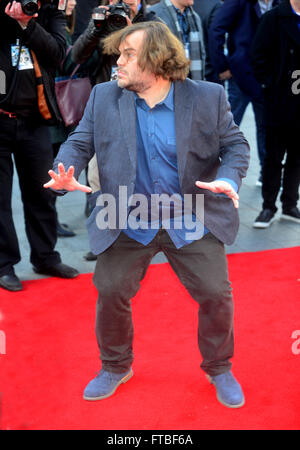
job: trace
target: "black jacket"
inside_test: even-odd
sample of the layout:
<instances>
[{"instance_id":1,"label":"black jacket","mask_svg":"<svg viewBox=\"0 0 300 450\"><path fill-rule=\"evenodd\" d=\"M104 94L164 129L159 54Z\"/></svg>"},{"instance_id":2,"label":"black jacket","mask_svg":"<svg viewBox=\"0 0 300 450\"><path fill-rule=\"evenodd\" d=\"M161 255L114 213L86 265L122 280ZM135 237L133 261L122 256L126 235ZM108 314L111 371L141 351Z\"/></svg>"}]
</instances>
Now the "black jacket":
<instances>
[{"instance_id":1,"label":"black jacket","mask_svg":"<svg viewBox=\"0 0 300 450\"><path fill-rule=\"evenodd\" d=\"M218 74L226 71L229 69L235 82L236 82L241 90L253 100L261 100L262 94L260 86L253 73L249 56L251 44L260 21L263 16L257 0L225 0L215 15L208 32L209 54L212 65ZM227 53L224 52L224 45L226 41ZM273 0L273 5L278 1Z\"/></svg>"},{"instance_id":2,"label":"black jacket","mask_svg":"<svg viewBox=\"0 0 300 450\"><path fill-rule=\"evenodd\" d=\"M300 120L300 94L296 94L293 88L295 72L300 69L300 31L297 24L297 15L292 11L289 0L284 0L278 6L263 15L253 42L251 52L251 61L254 73L257 79L262 85L265 99L265 104L266 120L268 125L275 126L281 124L294 124L299 126Z\"/></svg>"},{"instance_id":3,"label":"black jacket","mask_svg":"<svg viewBox=\"0 0 300 450\"><path fill-rule=\"evenodd\" d=\"M84 33L85 29L86 29L90 19L92 12L94 8L99 6L100 2L99 0L77 0L76 9L76 15L75 26L74 31L72 35L72 43L76 43L75 42L82 33Z\"/></svg>"},{"instance_id":4,"label":"black jacket","mask_svg":"<svg viewBox=\"0 0 300 450\"><path fill-rule=\"evenodd\" d=\"M103 82L108 82L111 78L111 74L112 66L116 65L116 57L103 54L102 49L102 39L112 32L106 28L99 34L95 30L93 20L91 20L86 30L76 41L72 50L72 58L74 62L82 64L90 58L94 58L95 60L95 67L93 72L90 76L92 84L93 85ZM132 21L132 23L142 22L155 20L159 20L156 16L154 12L147 12L145 2L142 0L141 5L142 5L139 11ZM97 52L97 56L95 57L95 51Z\"/></svg>"},{"instance_id":5,"label":"black jacket","mask_svg":"<svg viewBox=\"0 0 300 450\"><path fill-rule=\"evenodd\" d=\"M3 9L8 2L1 2L0 19L0 43L4 43L6 39L14 40L18 37L22 44L34 52L38 61L41 70L47 104L52 117L47 123L51 124L61 120L55 97L54 84L55 73L65 55L66 48L65 33L65 19L63 14L54 7L50 5L46 5L42 6L36 19L31 19L28 23L27 29L23 30L16 21L5 14ZM3 66L1 60L1 68L4 72L7 68ZM5 109L2 103L1 108Z\"/></svg>"}]
</instances>

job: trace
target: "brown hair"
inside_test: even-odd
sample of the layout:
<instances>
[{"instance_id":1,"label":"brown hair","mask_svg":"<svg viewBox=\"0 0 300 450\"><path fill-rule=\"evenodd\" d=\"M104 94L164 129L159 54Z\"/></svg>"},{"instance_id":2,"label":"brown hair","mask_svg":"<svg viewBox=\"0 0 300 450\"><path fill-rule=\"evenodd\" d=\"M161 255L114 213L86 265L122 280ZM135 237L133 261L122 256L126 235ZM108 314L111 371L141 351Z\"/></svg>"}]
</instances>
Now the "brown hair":
<instances>
[{"instance_id":1,"label":"brown hair","mask_svg":"<svg viewBox=\"0 0 300 450\"><path fill-rule=\"evenodd\" d=\"M105 54L115 55L119 54L119 46L128 36L137 31L144 31L144 39L142 47L138 57L138 64L142 70L147 70L156 75L173 81L178 80L184 80L188 74L190 61L186 58L183 46L181 42L169 29L166 25L160 22L152 21L154 22L143 22L134 24L126 27L111 34L103 40L103 50Z\"/></svg>"},{"instance_id":2,"label":"brown hair","mask_svg":"<svg viewBox=\"0 0 300 450\"><path fill-rule=\"evenodd\" d=\"M72 35L74 31L75 25L75 17L76 13L74 8L70 16L66 16L66 29L68 33L68 34Z\"/></svg>"}]
</instances>

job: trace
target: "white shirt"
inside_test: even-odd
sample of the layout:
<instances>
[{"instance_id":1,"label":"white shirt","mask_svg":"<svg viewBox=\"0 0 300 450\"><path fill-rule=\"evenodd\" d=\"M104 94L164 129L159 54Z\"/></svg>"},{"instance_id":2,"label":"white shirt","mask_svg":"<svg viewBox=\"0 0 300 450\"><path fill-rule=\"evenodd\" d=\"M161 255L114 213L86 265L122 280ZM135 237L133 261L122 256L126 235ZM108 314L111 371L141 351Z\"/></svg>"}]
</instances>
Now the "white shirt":
<instances>
[{"instance_id":1,"label":"white shirt","mask_svg":"<svg viewBox=\"0 0 300 450\"><path fill-rule=\"evenodd\" d=\"M267 2L263 0L258 0L259 6L262 14L263 14L271 9L272 9L273 4L273 0L270 0Z\"/></svg>"}]
</instances>

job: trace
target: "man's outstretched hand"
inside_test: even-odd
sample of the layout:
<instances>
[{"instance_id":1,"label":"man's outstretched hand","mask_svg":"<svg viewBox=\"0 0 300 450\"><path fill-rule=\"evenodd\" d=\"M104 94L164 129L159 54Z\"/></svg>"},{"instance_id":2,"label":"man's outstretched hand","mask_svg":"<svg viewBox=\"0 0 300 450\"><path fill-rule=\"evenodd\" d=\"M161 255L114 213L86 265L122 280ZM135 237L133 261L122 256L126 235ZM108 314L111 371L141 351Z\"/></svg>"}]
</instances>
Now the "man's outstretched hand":
<instances>
[{"instance_id":1,"label":"man's outstretched hand","mask_svg":"<svg viewBox=\"0 0 300 450\"><path fill-rule=\"evenodd\" d=\"M215 193L222 193L226 194L229 198L231 198L234 204L235 208L239 208L239 197L237 193L231 185L231 184L225 181L221 180L215 180L217 181L209 182L205 182L197 181L195 182L196 186L200 188L209 190Z\"/></svg>"},{"instance_id":2,"label":"man's outstretched hand","mask_svg":"<svg viewBox=\"0 0 300 450\"><path fill-rule=\"evenodd\" d=\"M92 189L90 187L80 184L74 177L74 167L70 166L67 172L65 172L64 164L60 163L58 165L58 174L51 170L47 171L52 179L43 186L45 188L51 188L57 190L65 190L70 191L79 190L88 193L92 192Z\"/></svg>"}]
</instances>

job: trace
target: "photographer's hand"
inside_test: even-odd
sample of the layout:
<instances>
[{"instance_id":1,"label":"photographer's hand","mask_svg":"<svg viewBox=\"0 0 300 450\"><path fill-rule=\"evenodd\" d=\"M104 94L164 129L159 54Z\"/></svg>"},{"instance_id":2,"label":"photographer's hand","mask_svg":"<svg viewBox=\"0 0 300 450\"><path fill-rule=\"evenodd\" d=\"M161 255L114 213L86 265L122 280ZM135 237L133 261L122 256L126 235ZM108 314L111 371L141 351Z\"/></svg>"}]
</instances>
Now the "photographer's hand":
<instances>
[{"instance_id":1,"label":"photographer's hand","mask_svg":"<svg viewBox=\"0 0 300 450\"><path fill-rule=\"evenodd\" d=\"M106 19L107 18L109 14L109 10L108 6L103 5L105 6L100 5L100 6L93 9L92 18L94 22L94 31L95 31L97 35L102 32Z\"/></svg>"},{"instance_id":2,"label":"photographer's hand","mask_svg":"<svg viewBox=\"0 0 300 450\"><path fill-rule=\"evenodd\" d=\"M71 191L78 190L89 193L93 191L90 187L80 184L74 177L74 167L71 165L66 173L63 163L58 163L58 169L59 173L57 175L53 170L49 170L49 174L52 179L47 183L42 186L45 188L51 188L57 190L64 190Z\"/></svg>"},{"instance_id":3,"label":"photographer's hand","mask_svg":"<svg viewBox=\"0 0 300 450\"><path fill-rule=\"evenodd\" d=\"M28 22L33 18L31 17L38 17L38 14L35 14L32 16L25 15L22 9L21 3L15 1L15 0L11 3L8 3L5 9L5 13L12 18L16 20L23 29L27 27Z\"/></svg>"},{"instance_id":4,"label":"photographer's hand","mask_svg":"<svg viewBox=\"0 0 300 450\"><path fill-rule=\"evenodd\" d=\"M132 22L128 16L126 16L127 25L130 26L132 25Z\"/></svg>"}]
</instances>

